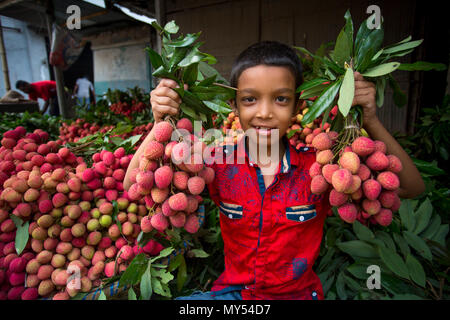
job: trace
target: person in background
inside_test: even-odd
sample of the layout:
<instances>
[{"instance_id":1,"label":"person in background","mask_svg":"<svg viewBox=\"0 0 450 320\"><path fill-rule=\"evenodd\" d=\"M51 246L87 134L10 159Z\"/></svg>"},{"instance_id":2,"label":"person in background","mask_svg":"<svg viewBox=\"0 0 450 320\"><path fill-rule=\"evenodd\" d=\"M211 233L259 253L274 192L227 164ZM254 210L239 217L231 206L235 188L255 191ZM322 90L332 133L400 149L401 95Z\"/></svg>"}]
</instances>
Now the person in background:
<instances>
[{"instance_id":1,"label":"person in background","mask_svg":"<svg viewBox=\"0 0 450 320\"><path fill-rule=\"evenodd\" d=\"M59 116L60 114L58 101L57 96L56 82L49 80L39 81L31 83L21 80L16 81L16 88L28 94L30 100L37 101L39 97L45 101L43 108L40 112L44 115L46 112L50 106L49 114L52 116Z\"/></svg>"},{"instance_id":2,"label":"person in background","mask_svg":"<svg viewBox=\"0 0 450 320\"><path fill-rule=\"evenodd\" d=\"M96 103L95 96L95 92L94 87L91 81L89 80L87 75L86 75L81 78L77 79L73 92L73 95L77 97L78 102L81 104L85 101L89 106L91 102L91 95L92 97L92 103L94 104Z\"/></svg>"}]
</instances>

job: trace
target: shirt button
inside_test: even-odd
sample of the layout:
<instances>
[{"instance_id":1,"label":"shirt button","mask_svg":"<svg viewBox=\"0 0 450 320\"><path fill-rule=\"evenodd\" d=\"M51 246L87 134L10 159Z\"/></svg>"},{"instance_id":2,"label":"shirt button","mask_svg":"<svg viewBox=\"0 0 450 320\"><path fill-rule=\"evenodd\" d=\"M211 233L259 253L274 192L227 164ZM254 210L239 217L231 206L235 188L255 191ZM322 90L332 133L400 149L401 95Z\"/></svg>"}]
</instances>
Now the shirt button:
<instances>
[{"instance_id":1,"label":"shirt button","mask_svg":"<svg viewBox=\"0 0 450 320\"><path fill-rule=\"evenodd\" d=\"M313 291L312 296L316 297L314 296L317 296L317 294L318 293L314 292Z\"/></svg>"},{"instance_id":2,"label":"shirt button","mask_svg":"<svg viewBox=\"0 0 450 320\"><path fill-rule=\"evenodd\" d=\"M300 221L304 221L304 216L300 216L299 219Z\"/></svg>"},{"instance_id":3,"label":"shirt button","mask_svg":"<svg viewBox=\"0 0 450 320\"><path fill-rule=\"evenodd\" d=\"M233 218L232 214L229 214L228 216L231 220Z\"/></svg>"}]
</instances>

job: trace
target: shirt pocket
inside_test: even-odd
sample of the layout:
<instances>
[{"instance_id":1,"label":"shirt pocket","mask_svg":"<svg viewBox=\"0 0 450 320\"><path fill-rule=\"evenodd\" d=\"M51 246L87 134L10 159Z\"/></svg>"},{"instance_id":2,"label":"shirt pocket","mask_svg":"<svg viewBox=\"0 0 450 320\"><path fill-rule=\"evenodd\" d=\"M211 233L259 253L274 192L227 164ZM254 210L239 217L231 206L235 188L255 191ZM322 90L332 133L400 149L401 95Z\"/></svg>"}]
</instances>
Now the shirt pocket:
<instances>
[{"instance_id":1,"label":"shirt pocket","mask_svg":"<svg viewBox=\"0 0 450 320\"><path fill-rule=\"evenodd\" d=\"M219 204L219 208L220 212L230 219L241 219L243 215L243 207L239 205L235 204L222 202L220 200Z\"/></svg>"},{"instance_id":2,"label":"shirt pocket","mask_svg":"<svg viewBox=\"0 0 450 320\"><path fill-rule=\"evenodd\" d=\"M317 216L315 204L311 204L307 205L300 205L288 207L286 209L286 217L288 220L297 222L302 223L309 221L313 219Z\"/></svg>"}]
</instances>

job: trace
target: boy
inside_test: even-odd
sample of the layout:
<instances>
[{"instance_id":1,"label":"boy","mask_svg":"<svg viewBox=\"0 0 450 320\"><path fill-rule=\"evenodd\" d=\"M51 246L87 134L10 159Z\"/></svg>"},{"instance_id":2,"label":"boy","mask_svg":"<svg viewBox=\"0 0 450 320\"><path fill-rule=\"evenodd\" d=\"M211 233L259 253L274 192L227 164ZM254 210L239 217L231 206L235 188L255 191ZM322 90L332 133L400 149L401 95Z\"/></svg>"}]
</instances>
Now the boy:
<instances>
[{"instance_id":1,"label":"boy","mask_svg":"<svg viewBox=\"0 0 450 320\"><path fill-rule=\"evenodd\" d=\"M211 198L220 208L220 223L224 243L225 271L214 283L211 292L197 293L184 299L323 299L322 284L311 268L319 253L324 221L330 208L327 195L318 196L311 193L308 169L315 160L315 149L306 147L298 151L289 144L285 136L286 130L296 118L298 97L295 92L302 81L301 63L292 48L281 43L270 41L255 44L241 53L233 65L231 75L231 85L238 89L235 101L231 102L234 111L239 117L242 129L255 133L240 142L245 144L245 153L236 155L245 157L245 164L228 163L210 165L215 171L215 179L208 187ZM385 129L376 116L375 89L373 84L364 80L360 74L355 73L355 98L352 105L362 105L364 112L364 126L373 139L385 141L387 152L399 156L403 165L403 170L399 175L401 187L398 195L405 198L418 196L425 188L419 173L407 154ZM151 101L155 122L159 122L166 115L177 115L181 99L171 88L178 86L173 80L163 79L151 94ZM139 157L152 137L152 131L132 159L124 183L126 190L130 184L128 178L129 172L137 166ZM267 157L257 152L263 147L267 149ZM271 140L278 132L280 137L275 141ZM254 143L258 148L250 148Z\"/></svg>"}]
</instances>

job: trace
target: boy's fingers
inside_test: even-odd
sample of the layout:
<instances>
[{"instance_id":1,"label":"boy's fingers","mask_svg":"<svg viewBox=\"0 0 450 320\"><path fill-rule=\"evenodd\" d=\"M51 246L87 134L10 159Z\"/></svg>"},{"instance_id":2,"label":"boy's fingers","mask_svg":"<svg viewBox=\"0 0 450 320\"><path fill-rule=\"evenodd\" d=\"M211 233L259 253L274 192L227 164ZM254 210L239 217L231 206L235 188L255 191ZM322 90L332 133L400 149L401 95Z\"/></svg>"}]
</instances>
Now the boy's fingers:
<instances>
[{"instance_id":1,"label":"boy's fingers","mask_svg":"<svg viewBox=\"0 0 450 320\"><path fill-rule=\"evenodd\" d=\"M170 97L162 96L156 96L153 100L153 105L164 106L168 106L178 109L179 105L179 103L171 98Z\"/></svg>"},{"instance_id":2,"label":"boy's fingers","mask_svg":"<svg viewBox=\"0 0 450 320\"><path fill-rule=\"evenodd\" d=\"M374 88L375 88L375 84L371 82L363 80L357 80L359 81L355 81L355 89Z\"/></svg>"},{"instance_id":3,"label":"boy's fingers","mask_svg":"<svg viewBox=\"0 0 450 320\"><path fill-rule=\"evenodd\" d=\"M160 97L168 97L175 101L176 101L179 103L181 103L181 99L177 92L168 87L163 87L156 90L154 92L155 98Z\"/></svg>"},{"instance_id":4,"label":"boy's fingers","mask_svg":"<svg viewBox=\"0 0 450 320\"><path fill-rule=\"evenodd\" d=\"M176 81L175 81L171 79L164 78L159 82L158 87L164 87L175 88L179 87Z\"/></svg>"},{"instance_id":5,"label":"boy's fingers","mask_svg":"<svg viewBox=\"0 0 450 320\"><path fill-rule=\"evenodd\" d=\"M373 88L369 87L367 88L361 88L357 90L355 90L355 96L362 96L369 95L377 93L376 92Z\"/></svg>"},{"instance_id":6,"label":"boy's fingers","mask_svg":"<svg viewBox=\"0 0 450 320\"><path fill-rule=\"evenodd\" d=\"M356 70L354 73L354 79L355 81L359 81L364 80L363 76L358 72Z\"/></svg>"},{"instance_id":7,"label":"boy's fingers","mask_svg":"<svg viewBox=\"0 0 450 320\"><path fill-rule=\"evenodd\" d=\"M178 109L174 108L170 106L164 105L160 105L157 107L157 111L154 112L159 114L157 115L161 118L165 115L167 114L172 115L174 116L178 114Z\"/></svg>"}]
</instances>

